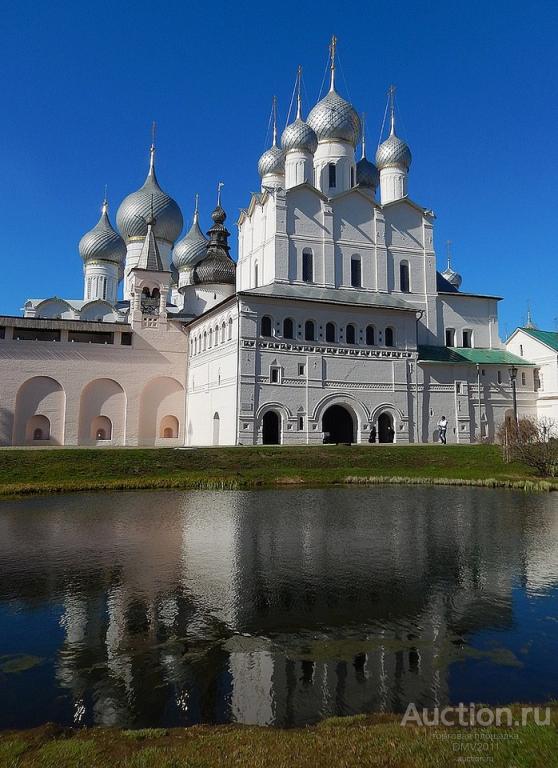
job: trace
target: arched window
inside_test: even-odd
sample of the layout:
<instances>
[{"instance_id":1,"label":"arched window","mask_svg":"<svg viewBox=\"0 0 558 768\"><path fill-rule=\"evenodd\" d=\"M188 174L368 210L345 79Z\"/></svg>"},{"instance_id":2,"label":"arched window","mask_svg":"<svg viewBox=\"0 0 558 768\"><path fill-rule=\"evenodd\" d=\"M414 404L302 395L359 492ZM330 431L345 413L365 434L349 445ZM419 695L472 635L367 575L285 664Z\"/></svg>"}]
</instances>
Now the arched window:
<instances>
[{"instance_id":1,"label":"arched window","mask_svg":"<svg viewBox=\"0 0 558 768\"><path fill-rule=\"evenodd\" d=\"M258 283L259 277L259 269L257 261L254 265L254 287L258 287L259 285L259 281Z\"/></svg>"},{"instance_id":2,"label":"arched window","mask_svg":"<svg viewBox=\"0 0 558 768\"><path fill-rule=\"evenodd\" d=\"M309 319L305 324L305 340L310 341L315 341L315 323Z\"/></svg>"},{"instance_id":3,"label":"arched window","mask_svg":"<svg viewBox=\"0 0 558 768\"><path fill-rule=\"evenodd\" d=\"M205 351L207 348L207 334L204 330L203 337L203 350Z\"/></svg>"},{"instance_id":4,"label":"arched window","mask_svg":"<svg viewBox=\"0 0 558 768\"><path fill-rule=\"evenodd\" d=\"M214 331L214 342L215 346L217 346L219 342L219 329L218 325L216 325Z\"/></svg>"},{"instance_id":5,"label":"arched window","mask_svg":"<svg viewBox=\"0 0 558 768\"><path fill-rule=\"evenodd\" d=\"M410 291L410 281L409 266L407 262L400 262L400 288L401 292L406 292L406 293Z\"/></svg>"},{"instance_id":6,"label":"arched window","mask_svg":"<svg viewBox=\"0 0 558 768\"><path fill-rule=\"evenodd\" d=\"M336 167L334 163L328 163L328 184L330 189L336 189Z\"/></svg>"},{"instance_id":7,"label":"arched window","mask_svg":"<svg viewBox=\"0 0 558 768\"><path fill-rule=\"evenodd\" d=\"M100 415L93 419L91 425L91 436L97 441L110 441L112 437L112 422L108 417Z\"/></svg>"},{"instance_id":8,"label":"arched window","mask_svg":"<svg viewBox=\"0 0 558 768\"><path fill-rule=\"evenodd\" d=\"M209 348L211 348L213 344L213 329L211 328L209 329L209 333L208 344Z\"/></svg>"},{"instance_id":9,"label":"arched window","mask_svg":"<svg viewBox=\"0 0 558 768\"><path fill-rule=\"evenodd\" d=\"M48 441L50 438L50 421L46 416L37 414L30 418L27 424L26 434L27 436L27 442L39 440L44 441Z\"/></svg>"},{"instance_id":10,"label":"arched window","mask_svg":"<svg viewBox=\"0 0 558 768\"><path fill-rule=\"evenodd\" d=\"M294 339L294 324L292 318L286 318L283 323L283 337L287 339Z\"/></svg>"},{"instance_id":11,"label":"arched window","mask_svg":"<svg viewBox=\"0 0 558 768\"><path fill-rule=\"evenodd\" d=\"M164 439L170 439L177 438L179 434L179 424L178 419L172 415L168 415L163 417L160 423L159 436Z\"/></svg>"},{"instance_id":12,"label":"arched window","mask_svg":"<svg viewBox=\"0 0 558 768\"><path fill-rule=\"evenodd\" d=\"M226 339L226 325L224 321L223 322L221 326L221 343L224 343Z\"/></svg>"},{"instance_id":13,"label":"arched window","mask_svg":"<svg viewBox=\"0 0 558 768\"><path fill-rule=\"evenodd\" d=\"M304 282L314 282L314 272L313 253L311 249L305 248L302 255L302 278Z\"/></svg>"},{"instance_id":14,"label":"arched window","mask_svg":"<svg viewBox=\"0 0 558 768\"><path fill-rule=\"evenodd\" d=\"M389 327L385 329L385 346L388 347L393 347L394 345L394 333L393 328Z\"/></svg>"},{"instance_id":15,"label":"arched window","mask_svg":"<svg viewBox=\"0 0 558 768\"><path fill-rule=\"evenodd\" d=\"M151 293L151 298L154 299L159 299L160 297L160 292L158 288L154 288Z\"/></svg>"},{"instance_id":16,"label":"arched window","mask_svg":"<svg viewBox=\"0 0 558 768\"><path fill-rule=\"evenodd\" d=\"M331 343L336 343L336 331L335 324L331 322L326 323L326 342Z\"/></svg>"},{"instance_id":17,"label":"arched window","mask_svg":"<svg viewBox=\"0 0 558 768\"><path fill-rule=\"evenodd\" d=\"M230 340L232 339L233 329L233 322L232 318L229 318L228 325L228 340Z\"/></svg>"},{"instance_id":18,"label":"arched window","mask_svg":"<svg viewBox=\"0 0 558 768\"><path fill-rule=\"evenodd\" d=\"M268 337L272 337L272 320L270 316L263 316L261 320L261 336Z\"/></svg>"},{"instance_id":19,"label":"arched window","mask_svg":"<svg viewBox=\"0 0 558 768\"><path fill-rule=\"evenodd\" d=\"M369 346L374 346L375 344L375 331L374 326L370 325L368 325L366 329L366 345Z\"/></svg>"},{"instance_id":20,"label":"arched window","mask_svg":"<svg viewBox=\"0 0 558 768\"><path fill-rule=\"evenodd\" d=\"M348 324L346 327L346 343L351 344L356 344L356 332L354 324Z\"/></svg>"},{"instance_id":21,"label":"arched window","mask_svg":"<svg viewBox=\"0 0 558 768\"><path fill-rule=\"evenodd\" d=\"M150 298L150 291L148 287L144 287L142 291L142 296L146 298Z\"/></svg>"},{"instance_id":22,"label":"arched window","mask_svg":"<svg viewBox=\"0 0 558 768\"><path fill-rule=\"evenodd\" d=\"M351 257L351 287L357 288L362 286L361 264L361 260L360 255L356 254Z\"/></svg>"}]
</instances>

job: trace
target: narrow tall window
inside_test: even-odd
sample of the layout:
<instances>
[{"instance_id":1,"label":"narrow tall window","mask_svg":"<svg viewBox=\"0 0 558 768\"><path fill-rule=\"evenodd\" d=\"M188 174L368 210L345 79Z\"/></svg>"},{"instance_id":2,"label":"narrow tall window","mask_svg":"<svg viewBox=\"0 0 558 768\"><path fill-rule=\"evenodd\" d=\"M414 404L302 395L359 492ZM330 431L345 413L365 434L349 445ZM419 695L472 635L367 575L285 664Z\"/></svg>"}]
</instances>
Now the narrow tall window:
<instances>
[{"instance_id":1,"label":"narrow tall window","mask_svg":"<svg viewBox=\"0 0 558 768\"><path fill-rule=\"evenodd\" d=\"M400 267L400 291L406 293L410 291L410 284L409 265L405 262L401 262Z\"/></svg>"},{"instance_id":2,"label":"narrow tall window","mask_svg":"<svg viewBox=\"0 0 558 768\"><path fill-rule=\"evenodd\" d=\"M394 333L392 328L389 327L385 329L385 346L388 347L393 347L394 345Z\"/></svg>"},{"instance_id":3,"label":"narrow tall window","mask_svg":"<svg viewBox=\"0 0 558 768\"><path fill-rule=\"evenodd\" d=\"M466 348L471 348L472 346L472 331L470 330L463 330L463 336L462 334L463 343L463 347Z\"/></svg>"},{"instance_id":4,"label":"narrow tall window","mask_svg":"<svg viewBox=\"0 0 558 768\"><path fill-rule=\"evenodd\" d=\"M368 325L366 329L366 345L369 346L374 346L375 342L375 331L373 326L372 325Z\"/></svg>"},{"instance_id":5,"label":"narrow tall window","mask_svg":"<svg viewBox=\"0 0 558 768\"><path fill-rule=\"evenodd\" d=\"M356 335L355 326L352 324L348 324L346 327L346 342L349 344L355 344Z\"/></svg>"},{"instance_id":6,"label":"narrow tall window","mask_svg":"<svg viewBox=\"0 0 558 768\"><path fill-rule=\"evenodd\" d=\"M362 286L361 265L361 261L360 256L356 255L351 256L351 287L357 288Z\"/></svg>"},{"instance_id":7,"label":"narrow tall window","mask_svg":"<svg viewBox=\"0 0 558 768\"><path fill-rule=\"evenodd\" d=\"M314 282L314 273L313 254L311 249L304 249L302 256L302 278L304 282Z\"/></svg>"},{"instance_id":8,"label":"narrow tall window","mask_svg":"<svg viewBox=\"0 0 558 768\"><path fill-rule=\"evenodd\" d=\"M355 168L351 167L350 175L351 181L351 187L354 187L355 185L355 174L354 169Z\"/></svg>"},{"instance_id":9,"label":"narrow tall window","mask_svg":"<svg viewBox=\"0 0 558 768\"><path fill-rule=\"evenodd\" d=\"M259 272L258 265L257 262L254 266L254 287L258 287L259 283L258 281L259 279Z\"/></svg>"},{"instance_id":10,"label":"narrow tall window","mask_svg":"<svg viewBox=\"0 0 558 768\"><path fill-rule=\"evenodd\" d=\"M497 373L497 383L500 384L502 383L502 374L501 370L498 370Z\"/></svg>"},{"instance_id":11,"label":"narrow tall window","mask_svg":"<svg viewBox=\"0 0 558 768\"><path fill-rule=\"evenodd\" d=\"M526 386L526 374L527 373L523 372L521 374L521 380L522 386Z\"/></svg>"},{"instance_id":12,"label":"narrow tall window","mask_svg":"<svg viewBox=\"0 0 558 768\"><path fill-rule=\"evenodd\" d=\"M328 172L329 188L332 189L336 188L336 168L335 164L331 163L328 166Z\"/></svg>"},{"instance_id":13,"label":"narrow tall window","mask_svg":"<svg viewBox=\"0 0 558 768\"><path fill-rule=\"evenodd\" d=\"M454 347L455 345L455 330L451 328L447 328L445 332L445 342L447 347Z\"/></svg>"},{"instance_id":14,"label":"narrow tall window","mask_svg":"<svg viewBox=\"0 0 558 768\"><path fill-rule=\"evenodd\" d=\"M283 337L287 339L294 339L294 326L292 318L286 318L283 323Z\"/></svg>"},{"instance_id":15,"label":"narrow tall window","mask_svg":"<svg viewBox=\"0 0 558 768\"><path fill-rule=\"evenodd\" d=\"M313 321L310 320L305 322L305 340L310 341L315 341L315 325Z\"/></svg>"},{"instance_id":16,"label":"narrow tall window","mask_svg":"<svg viewBox=\"0 0 558 768\"><path fill-rule=\"evenodd\" d=\"M261 320L261 335L265 337L272 337L272 322L271 317L267 316L263 316Z\"/></svg>"},{"instance_id":17,"label":"narrow tall window","mask_svg":"<svg viewBox=\"0 0 558 768\"><path fill-rule=\"evenodd\" d=\"M336 339L336 331L334 323L328 322L326 325L326 342L331 343L335 343Z\"/></svg>"}]
</instances>

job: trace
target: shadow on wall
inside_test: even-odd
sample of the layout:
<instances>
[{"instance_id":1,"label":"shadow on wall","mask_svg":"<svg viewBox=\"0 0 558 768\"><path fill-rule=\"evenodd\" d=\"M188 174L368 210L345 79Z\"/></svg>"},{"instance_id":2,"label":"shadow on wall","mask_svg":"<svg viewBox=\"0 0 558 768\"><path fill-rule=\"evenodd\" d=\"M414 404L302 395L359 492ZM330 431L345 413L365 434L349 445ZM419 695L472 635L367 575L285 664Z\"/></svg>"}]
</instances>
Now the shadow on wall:
<instances>
[{"instance_id":1,"label":"shadow on wall","mask_svg":"<svg viewBox=\"0 0 558 768\"><path fill-rule=\"evenodd\" d=\"M0 408L0 446L10 446L12 443L12 439L14 424L14 412L6 408Z\"/></svg>"},{"instance_id":2,"label":"shadow on wall","mask_svg":"<svg viewBox=\"0 0 558 768\"><path fill-rule=\"evenodd\" d=\"M65 404L65 394L59 382L49 377L39 376L29 379L23 383L17 393L12 444L17 445L29 445L42 444L59 445L63 444Z\"/></svg>"}]
</instances>

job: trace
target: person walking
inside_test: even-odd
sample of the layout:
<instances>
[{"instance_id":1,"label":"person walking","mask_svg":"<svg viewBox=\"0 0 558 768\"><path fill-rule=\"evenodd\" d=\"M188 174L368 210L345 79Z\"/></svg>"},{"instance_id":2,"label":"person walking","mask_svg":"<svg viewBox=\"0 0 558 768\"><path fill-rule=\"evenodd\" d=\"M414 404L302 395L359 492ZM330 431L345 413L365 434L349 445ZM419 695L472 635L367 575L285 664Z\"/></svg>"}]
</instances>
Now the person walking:
<instances>
[{"instance_id":1,"label":"person walking","mask_svg":"<svg viewBox=\"0 0 558 768\"><path fill-rule=\"evenodd\" d=\"M443 416L438 423L439 433L439 440L443 445L447 444L447 432L448 422L445 416Z\"/></svg>"}]
</instances>

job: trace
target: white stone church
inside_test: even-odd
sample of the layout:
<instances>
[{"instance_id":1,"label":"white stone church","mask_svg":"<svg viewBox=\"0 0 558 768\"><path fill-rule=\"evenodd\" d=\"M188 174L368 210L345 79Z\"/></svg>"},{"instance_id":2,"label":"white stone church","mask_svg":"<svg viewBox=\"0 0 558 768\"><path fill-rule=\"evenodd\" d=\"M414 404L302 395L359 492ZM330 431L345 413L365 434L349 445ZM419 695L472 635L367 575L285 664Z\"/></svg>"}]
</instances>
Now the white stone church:
<instances>
[{"instance_id":1,"label":"white stone church","mask_svg":"<svg viewBox=\"0 0 558 768\"><path fill-rule=\"evenodd\" d=\"M535 415L543 408L557 411L556 355L537 354L530 344L520 348L512 336L510 350L501 343L498 328L498 296L467 293L449 262L444 272L437 271L434 243L435 214L409 197L410 147L398 136L393 92L390 101L389 135L379 146L373 163L367 156L358 111L336 91L334 43L332 45L330 90L303 119L299 79L296 117L277 140L275 119L272 145L258 161L262 192L253 195L238 219L238 259L231 258L220 194L206 238L200 227L197 202L191 229L179 240L184 221L179 206L160 186L155 171L155 147L151 147L149 171L142 188L124 198L116 215L117 232L111 224L106 200L98 224L79 241L84 277L83 299L52 298L26 300L22 317L0 316L0 445L166 446L409 442L436 442L440 417L448 417L448 441L464 443L494 439L496 429L512 408L511 378L515 379L519 413ZM550 391L543 392L541 365L551 365Z\"/></svg>"}]
</instances>

